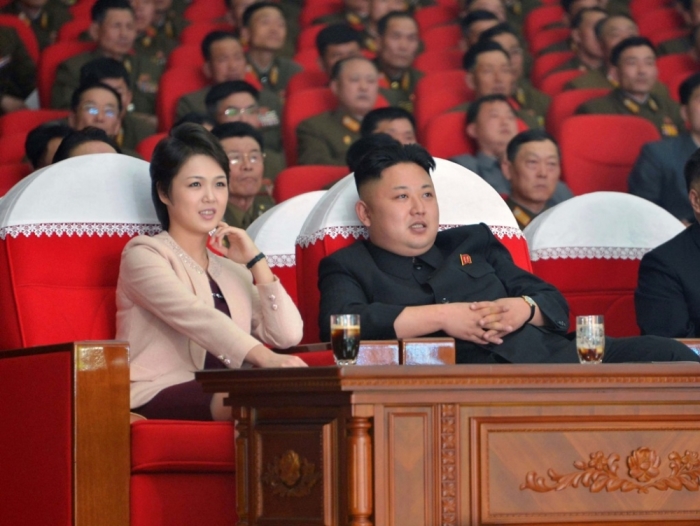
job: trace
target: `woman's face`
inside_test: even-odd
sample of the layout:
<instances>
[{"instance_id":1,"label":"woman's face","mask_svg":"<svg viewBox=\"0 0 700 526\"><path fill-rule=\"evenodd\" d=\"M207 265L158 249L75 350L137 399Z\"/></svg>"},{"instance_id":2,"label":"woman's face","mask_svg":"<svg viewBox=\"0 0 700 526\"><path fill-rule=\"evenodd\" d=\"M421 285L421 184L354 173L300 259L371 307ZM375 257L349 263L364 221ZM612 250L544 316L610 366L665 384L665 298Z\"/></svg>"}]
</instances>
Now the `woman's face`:
<instances>
[{"instance_id":1,"label":"woman's face","mask_svg":"<svg viewBox=\"0 0 700 526\"><path fill-rule=\"evenodd\" d=\"M206 234L215 228L222 219L225 211L228 198L228 186L225 172L213 158L205 155L194 155L187 160L172 181L169 195L160 192L160 199L167 206L170 224L169 231L183 231L194 234Z\"/></svg>"}]
</instances>

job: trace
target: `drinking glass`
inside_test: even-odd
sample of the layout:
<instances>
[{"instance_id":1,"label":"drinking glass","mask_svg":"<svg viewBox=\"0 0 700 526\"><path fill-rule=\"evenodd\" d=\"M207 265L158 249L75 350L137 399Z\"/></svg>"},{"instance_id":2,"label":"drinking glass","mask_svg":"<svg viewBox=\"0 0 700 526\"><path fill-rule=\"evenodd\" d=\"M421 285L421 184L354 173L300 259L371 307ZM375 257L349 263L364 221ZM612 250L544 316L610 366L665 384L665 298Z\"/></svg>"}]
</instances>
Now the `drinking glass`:
<instances>
[{"instance_id":1,"label":"drinking glass","mask_svg":"<svg viewBox=\"0 0 700 526\"><path fill-rule=\"evenodd\" d=\"M360 343L360 315L356 314L335 314L330 316L331 342L335 361L338 366L352 365L356 364Z\"/></svg>"},{"instance_id":2,"label":"drinking glass","mask_svg":"<svg viewBox=\"0 0 700 526\"><path fill-rule=\"evenodd\" d=\"M604 320L602 315L590 315L586 316L577 316L576 321L576 343L579 360L581 364L597 364L601 363L603 359L605 343Z\"/></svg>"}]
</instances>

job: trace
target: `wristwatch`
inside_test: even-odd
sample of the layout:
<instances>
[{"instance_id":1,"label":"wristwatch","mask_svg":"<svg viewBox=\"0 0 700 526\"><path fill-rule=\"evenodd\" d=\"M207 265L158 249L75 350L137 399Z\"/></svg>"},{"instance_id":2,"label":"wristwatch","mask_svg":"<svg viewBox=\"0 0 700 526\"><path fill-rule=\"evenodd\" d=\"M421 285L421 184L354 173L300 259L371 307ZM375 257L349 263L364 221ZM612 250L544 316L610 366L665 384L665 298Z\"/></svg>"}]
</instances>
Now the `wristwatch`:
<instances>
[{"instance_id":1,"label":"wristwatch","mask_svg":"<svg viewBox=\"0 0 700 526\"><path fill-rule=\"evenodd\" d=\"M528 319L527 319L525 323L528 323L534 318L536 311L537 304L535 302L531 297L524 295L523 294L522 298L530 307L530 315Z\"/></svg>"}]
</instances>

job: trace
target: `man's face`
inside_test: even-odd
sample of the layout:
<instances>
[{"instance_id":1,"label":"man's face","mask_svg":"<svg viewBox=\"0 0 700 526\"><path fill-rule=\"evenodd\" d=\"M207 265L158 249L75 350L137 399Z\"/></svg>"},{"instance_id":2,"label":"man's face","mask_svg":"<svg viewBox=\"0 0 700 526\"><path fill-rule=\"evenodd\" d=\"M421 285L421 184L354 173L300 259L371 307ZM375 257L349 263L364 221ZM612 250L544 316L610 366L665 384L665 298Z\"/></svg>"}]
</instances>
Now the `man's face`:
<instances>
[{"instance_id":1,"label":"man's face","mask_svg":"<svg viewBox=\"0 0 700 526\"><path fill-rule=\"evenodd\" d=\"M373 133L385 133L404 145L416 143L415 131L410 121L404 118L379 121Z\"/></svg>"},{"instance_id":2,"label":"man's face","mask_svg":"<svg viewBox=\"0 0 700 526\"><path fill-rule=\"evenodd\" d=\"M122 119L132 101L132 93L129 87L123 78L107 78L100 81L109 86L119 93L121 99L122 105L122 113L121 117Z\"/></svg>"},{"instance_id":3,"label":"man's face","mask_svg":"<svg viewBox=\"0 0 700 526\"><path fill-rule=\"evenodd\" d=\"M477 143L480 151L492 156L502 155L510 141L518 132L517 120L513 110L508 103L501 101L494 101L481 104L476 121L467 125L467 135L474 139Z\"/></svg>"},{"instance_id":4,"label":"man's face","mask_svg":"<svg viewBox=\"0 0 700 526\"><path fill-rule=\"evenodd\" d=\"M438 205L432 181L427 172L415 163L400 163L384 170L379 180L367 182L360 190L361 201L356 205L356 212L361 222L368 228L371 242L386 250L402 256L417 256L423 254L433 245L438 231L439 219Z\"/></svg>"},{"instance_id":5,"label":"man's face","mask_svg":"<svg viewBox=\"0 0 700 526\"><path fill-rule=\"evenodd\" d=\"M416 22L410 18L395 18L389 21L385 33L378 39L379 47L378 56L381 62L392 68L401 69L407 69L412 65L418 50L419 45L418 28Z\"/></svg>"},{"instance_id":6,"label":"man's face","mask_svg":"<svg viewBox=\"0 0 700 526\"><path fill-rule=\"evenodd\" d=\"M560 177L560 163L559 154L556 146L552 141L546 140L544 141L534 141L521 145L513 163L505 163L504 175L511 181L511 195L514 200L535 212L539 212L553 195Z\"/></svg>"},{"instance_id":7,"label":"man's face","mask_svg":"<svg viewBox=\"0 0 700 526\"><path fill-rule=\"evenodd\" d=\"M70 126L78 131L90 126L104 130L108 136L114 137L119 133L121 124L119 109L119 102L113 93L103 88L92 88L83 93L75 113L71 112L69 119Z\"/></svg>"},{"instance_id":8,"label":"man's face","mask_svg":"<svg viewBox=\"0 0 700 526\"><path fill-rule=\"evenodd\" d=\"M325 72L329 74L331 71L334 64L343 59L353 57L361 56L361 49L358 42L349 42L345 43L328 45L322 58L322 65Z\"/></svg>"},{"instance_id":9,"label":"man's face","mask_svg":"<svg viewBox=\"0 0 700 526\"><path fill-rule=\"evenodd\" d=\"M512 68L508 57L503 53L499 51L489 51L478 55L475 67L473 72L467 72L467 80L468 84L475 92L476 98L493 94L501 94L507 96L512 94L514 81Z\"/></svg>"},{"instance_id":10,"label":"man's face","mask_svg":"<svg viewBox=\"0 0 700 526\"><path fill-rule=\"evenodd\" d=\"M359 16L362 18L366 18L369 14L370 10L370 0L345 0L344 3L346 10Z\"/></svg>"},{"instance_id":11,"label":"man's face","mask_svg":"<svg viewBox=\"0 0 700 526\"><path fill-rule=\"evenodd\" d=\"M524 52L521 43L513 34L507 33L503 33L491 39L501 45L506 51L509 54L511 66L514 78L519 79L523 73Z\"/></svg>"},{"instance_id":12,"label":"man's face","mask_svg":"<svg viewBox=\"0 0 700 526\"><path fill-rule=\"evenodd\" d=\"M656 58L652 49L646 46L637 46L625 49L620 56L617 68L620 86L622 90L632 94L641 95L648 95L657 80L658 73L656 65Z\"/></svg>"},{"instance_id":13,"label":"man's face","mask_svg":"<svg viewBox=\"0 0 700 526\"><path fill-rule=\"evenodd\" d=\"M407 3L403 0L370 0L370 12L369 16L371 21L374 23L378 22L383 16L393 11L407 11Z\"/></svg>"},{"instance_id":14,"label":"man's face","mask_svg":"<svg viewBox=\"0 0 700 526\"><path fill-rule=\"evenodd\" d=\"M145 32L148 28L152 26L155 16L156 5L155 4L155 0L130 0L130 4L134 10L135 19L135 26L138 34Z\"/></svg>"},{"instance_id":15,"label":"man's face","mask_svg":"<svg viewBox=\"0 0 700 526\"><path fill-rule=\"evenodd\" d=\"M229 195L239 197L253 197L261 190L264 167L263 154L257 141L250 137L231 137L219 141L231 162L230 170Z\"/></svg>"},{"instance_id":16,"label":"man's face","mask_svg":"<svg viewBox=\"0 0 700 526\"><path fill-rule=\"evenodd\" d=\"M260 128L261 124L259 118L259 108L256 100L250 93L244 92L240 92L232 94L218 102L217 107L217 124L221 124L231 122L245 122L256 128Z\"/></svg>"},{"instance_id":17,"label":"man's face","mask_svg":"<svg viewBox=\"0 0 700 526\"><path fill-rule=\"evenodd\" d=\"M378 74L374 65L366 59L358 59L345 62L337 79L331 82L330 87L338 99L341 106L347 110L350 114L356 117L362 117L374 107L378 93Z\"/></svg>"},{"instance_id":18,"label":"man's face","mask_svg":"<svg viewBox=\"0 0 700 526\"><path fill-rule=\"evenodd\" d=\"M580 26L576 29L572 30L572 39L575 43L580 51L589 56L603 59L603 51L600 43L595 34L595 27L598 22L608 16L600 12L592 11L584 14Z\"/></svg>"},{"instance_id":19,"label":"man's face","mask_svg":"<svg viewBox=\"0 0 700 526\"><path fill-rule=\"evenodd\" d=\"M244 33L247 34L249 46L254 49L273 51L278 51L283 47L286 36L286 22L282 14L279 9L272 7L265 7L255 12L249 22L249 26Z\"/></svg>"},{"instance_id":20,"label":"man's face","mask_svg":"<svg viewBox=\"0 0 700 526\"><path fill-rule=\"evenodd\" d=\"M216 84L227 81L237 80L241 80L245 77L246 69L246 58L242 46L236 39L230 38L226 38L215 42L210 46L210 60L205 64L204 71L205 75L211 80L212 84Z\"/></svg>"},{"instance_id":21,"label":"man's face","mask_svg":"<svg viewBox=\"0 0 700 526\"><path fill-rule=\"evenodd\" d=\"M694 134L700 134L700 87L696 87L691 95L687 105L681 106L681 114L683 118L689 125L690 131Z\"/></svg>"},{"instance_id":22,"label":"man's face","mask_svg":"<svg viewBox=\"0 0 700 526\"><path fill-rule=\"evenodd\" d=\"M506 22L506 12L504 4L501 0L475 0L469 5L468 12L472 12L478 10L484 10L493 13L497 17L499 22Z\"/></svg>"},{"instance_id":23,"label":"man's face","mask_svg":"<svg viewBox=\"0 0 700 526\"><path fill-rule=\"evenodd\" d=\"M136 29L134 21L134 16L130 10L122 9L109 9L103 22L97 26L96 40L100 49L109 56L116 56L121 57L125 55L132 49L136 36Z\"/></svg>"},{"instance_id":24,"label":"man's face","mask_svg":"<svg viewBox=\"0 0 700 526\"><path fill-rule=\"evenodd\" d=\"M624 17L616 16L612 16L605 22L601 37L602 37L601 45L606 57L609 58L611 51L618 43L627 38L633 36L639 36L638 28L634 22Z\"/></svg>"}]
</instances>

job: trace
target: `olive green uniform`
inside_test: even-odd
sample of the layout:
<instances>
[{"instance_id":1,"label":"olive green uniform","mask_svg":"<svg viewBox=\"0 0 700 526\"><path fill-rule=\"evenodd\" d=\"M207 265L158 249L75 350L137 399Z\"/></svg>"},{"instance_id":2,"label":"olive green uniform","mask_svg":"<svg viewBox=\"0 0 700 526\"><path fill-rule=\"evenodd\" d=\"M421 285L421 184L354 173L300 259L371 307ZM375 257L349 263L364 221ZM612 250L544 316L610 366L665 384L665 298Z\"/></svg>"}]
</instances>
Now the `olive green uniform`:
<instances>
[{"instance_id":1,"label":"olive green uniform","mask_svg":"<svg viewBox=\"0 0 700 526\"><path fill-rule=\"evenodd\" d=\"M577 109L576 114L606 114L639 116L649 121L656 126L662 136L669 137L677 136L684 127L684 123L680 115L680 107L673 101L650 95L645 103L642 104L630 99L621 89L617 88L606 95L587 101Z\"/></svg>"},{"instance_id":2,"label":"olive green uniform","mask_svg":"<svg viewBox=\"0 0 700 526\"><path fill-rule=\"evenodd\" d=\"M521 120L531 129L542 129L544 126L540 119L528 112L518 107L517 102L512 99L509 99L517 118ZM470 106L470 102L466 102L454 107L449 111L454 112L461 112L466 114Z\"/></svg>"},{"instance_id":3,"label":"olive green uniform","mask_svg":"<svg viewBox=\"0 0 700 526\"><path fill-rule=\"evenodd\" d=\"M170 53L179 45L178 41L174 38L167 37L163 32L159 32L154 28L149 28L145 33L138 36L134 43L134 48L137 54L147 55L155 58L156 61L164 67Z\"/></svg>"},{"instance_id":4,"label":"olive green uniform","mask_svg":"<svg viewBox=\"0 0 700 526\"><path fill-rule=\"evenodd\" d=\"M253 203L247 211L243 211L235 207L229 203L224 214L224 220L229 226L233 226L238 228L247 229L253 221L275 205L274 200L269 195L261 193L255 196Z\"/></svg>"},{"instance_id":5,"label":"olive green uniform","mask_svg":"<svg viewBox=\"0 0 700 526\"><path fill-rule=\"evenodd\" d=\"M181 16L172 8L166 15L164 20L160 23L154 25L156 31L161 38L165 38L177 41L185 27L190 23Z\"/></svg>"},{"instance_id":6,"label":"olive green uniform","mask_svg":"<svg viewBox=\"0 0 700 526\"><path fill-rule=\"evenodd\" d=\"M36 76L36 67L29 55L22 41L15 30L10 27L0 26L0 97L7 95L25 100L35 88Z\"/></svg>"},{"instance_id":7,"label":"olive green uniform","mask_svg":"<svg viewBox=\"0 0 700 526\"><path fill-rule=\"evenodd\" d=\"M538 57L549 53L569 51L572 51L572 47L569 39L553 43L539 51L537 55Z\"/></svg>"},{"instance_id":8,"label":"olive green uniform","mask_svg":"<svg viewBox=\"0 0 700 526\"><path fill-rule=\"evenodd\" d=\"M535 213L512 200L509 196L505 201L507 205L513 214L517 222L520 229L523 229L539 214Z\"/></svg>"},{"instance_id":9,"label":"olive green uniform","mask_svg":"<svg viewBox=\"0 0 700 526\"><path fill-rule=\"evenodd\" d=\"M352 143L359 139L360 122L340 109L325 112L305 120L300 123L296 130L298 141L298 165L333 165L346 166L346 153Z\"/></svg>"},{"instance_id":10,"label":"olive green uniform","mask_svg":"<svg viewBox=\"0 0 700 526\"><path fill-rule=\"evenodd\" d=\"M366 18L363 18L351 12L345 11L325 15L314 20L312 24L321 24L326 25L343 24L348 25L357 31L360 32L364 31L366 23Z\"/></svg>"},{"instance_id":11,"label":"olive green uniform","mask_svg":"<svg viewBox=\"0 0 700 526\"><path fill-rule=\"evenodd\" d=\"M122 120L121 127L121 132L117 139L117 144L123 149L135 151L137 146L141 141L150 136L155 134L157 130L155 125L147 119L141 118L128 112Z\"/></svg>"},{"instance_id":12,"label":"olive green uniform","mask_svg":"<svg viewBox=\"0 0 700 526\"><path fill-rule=\"evenodd\" d=\"M674 54L685 53L693 47L689 37L687 36L661 42L657 47L657 52L659 56Z\"/></svg>"},{"instance_id":13,"label":"olive green uniform","mask_svg":"<svg viewBox=\"0 0 700 526\"><path fill-rule=\"evenodd\" d=\"M540 128L544 126L544 120L551 102L551 97L537 89L525 78L520 78L516 84L516 89L513 97L520 107L520 111L529 114L538 120Z\"/></svg>"},{"instance_id":14,"label":"olive green uniform","mask_svg":"<svg viewBox=\"0 0 700 526\"><path fill-rule=\"evenodd\" d=\"M125 57L123 62L131 78L131 89L133 93L133 102L135 111L148 114L155 114L155 98L159 80L164 68L155 58L138 54L133 54ZM51 107L57 109L70 108L71 97L73 92L79 85L81 67L92 60L104 56L98 49L71 57L59 65L51 96Z\"/></svg>"},{"instance_id":15,"label":"olive green uniform","mask_svg":"<svg viewBox=\"0 0 700 526\"><path fill-rule=\"evenodd\" d=\"M247 56L248 63L247 70L256 76L264 90L270 91L284 100L284 93L291 77L303 69L300 65L288 59L281 57L276 57L268 70L263 72L257 69Z\"/></svg>"},{"instance_id":16,"label":"olive green uniform","mask_svg":"<svg viewBox=\"0 0 700 526\"><path fill-rule=\"evenodd\" d=\"M61 26L72 19L70 14L66 8L54 3L47 4L36 19L31 20L21 11L16 3L12 3L0 9L0 13L4 14L15 15L32 29L37 39L39 45L42 50L56 41L57 33Z\"/></svg>"},{"instance_id":17,"label":"olive green uniform","mask_svg":"<svg viewBox=\"0 0 700 526\"><path fill-rule=\"evenodd\" d=\"M564 90L575 89L610 89L615 88L619 85L607 76L601 68L588 71L582 75L575 78L570 81L565 85ZM671 100L667 89L665 85L657 80L653 87L651 92L656 96L663 99Z\"/></svg>"},{"instance_id":18,"label":"olive green uniform","mask_svg":"<svg viewBox=\"0 0 700 526\"><path fill-rule=\"evenodd\" d=\"M553 69L551 72L552 73L564 71L576 70L584 72L590 71L590 69L587 65L582 62L578 56L575 56Z\"/></svg>"},{"instance_id":19,"label":"olive green uniform","mask_svg":"<svg viewBox=\"0 0 700 526\"><path fill-rule=\"evenodd\" d=\"M408 68L398 79L394 80L389 79L385 73L381 72L379 81L380 91L390 105L402 108L412 113L414 105L414 93L416 84L424 75L424 73L413 68Z\"/></svg>"}]
</instances>

